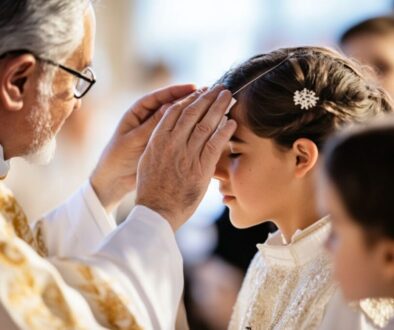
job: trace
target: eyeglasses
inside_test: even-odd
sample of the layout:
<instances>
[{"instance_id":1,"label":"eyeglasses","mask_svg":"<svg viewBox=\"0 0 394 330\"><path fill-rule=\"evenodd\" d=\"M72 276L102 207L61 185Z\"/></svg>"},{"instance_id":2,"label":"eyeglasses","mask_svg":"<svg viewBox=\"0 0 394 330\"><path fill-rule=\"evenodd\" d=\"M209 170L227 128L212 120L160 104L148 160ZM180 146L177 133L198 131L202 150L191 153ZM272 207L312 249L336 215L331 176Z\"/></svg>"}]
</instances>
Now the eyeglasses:
<instances>
[{"instance_id":1,"label":"eyeglasses","mask_svg":"<svg viewBox=\"0 0 394 330\"><path fill-rule=\"evenodd\" d=\"M94 73L91 67L87 67L81 72L79 72L61 64L51 61L52 60L38 58L38 59L47 63L51 65L56 66L65 71L73 75L77 78L74 87L74 97L78 99L82 98L91 88L96 82L96 78Z\"/></svg>"},{"instance_id":2,"label":"eyeglasses","mask_svg":"<svg viewBox=\"0 0 394 330\"><path fill-rule=\"evenodd\" d=\"M29 51L25 50L13 50L15 51L10 51L0 55L0 59L4 58L10 55L20 55L28 53L32 55L39 60L48 64L58 67L63 70L71 74L77 78L75 82L74 89L74 98L81 99L87 93L96 82L96 77L91 67L86 67L81 73L75 70L61 64L55 62L51 60L42 58Z\"/></svg>"}]
</instances>

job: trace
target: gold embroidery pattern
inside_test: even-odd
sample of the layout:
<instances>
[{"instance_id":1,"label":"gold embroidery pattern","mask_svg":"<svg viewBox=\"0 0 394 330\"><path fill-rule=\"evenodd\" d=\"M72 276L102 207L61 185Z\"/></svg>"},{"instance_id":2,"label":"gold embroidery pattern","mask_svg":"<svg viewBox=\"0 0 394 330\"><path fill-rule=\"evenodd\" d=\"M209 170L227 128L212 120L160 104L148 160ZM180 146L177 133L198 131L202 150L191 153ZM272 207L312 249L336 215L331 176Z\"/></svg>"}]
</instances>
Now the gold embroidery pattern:
<instances>
[{"instance_id":1,"label":"gold embroidery pattern","mask_svg":"<svg viewBox=\"0 0 394 330\"><path fill-rule=\"evenodd\" d=\"M331 267L328 257L321 256L304 265L291 268L287 267L272 267L261 258L261 254L257 254L250 267L242 289L240 293L248 303L240 321L241 328L262 329L316 329L320 323L324 313L324 309L335 289L331 279ZM315 306L313 313L307 308L311 305ZM249 285L247 294L245 285Z\"/></svg>"},{"instance_id":2,"label":"gold embroidery pattern","mask_svg":"<svg viewBox=\"0 0 394 330\"><path fill-rule=\"evenodd\" d=\"M335 291L336 286L332 280L332 267L330 258L325 252L321 245L321 240L328 234L330 226L328 219L323 219L306 229L295 238L291 244L297 245L303 243L305 238L309 240L308 249L316 249L315 253L307 257L296 254L290 245L286 249L292 256L292 262L284 262L282 256L270 255L274 248L267 246L261 245L250 265L238 296L230 323L229 329L277 330L300 329L317 329L321 323L327 304Z\"/></svg>"},{"instance_id":3,"label":"gold embroidery pattern","mask_svg":"<svg viewBox=\"0 0 394 330\"><path fill-rule=\"evenodd\" d=\"M376 327L382 328L386 327L391 319L394 318L394 298L377 298L375 299L366 299L360 302L360 307L363 313L366 315L367 319L371 321Z\"/></svg>"},{"instance_id":4,"label":"gold embroidery pattern","mask_svg":"<svg viewBox=\"0 0 394 330\"><path fill-rule=\"evenodd\" d=\"M96 306L99 313L96 317L101 319L105 326L111 329L122 330L142 330L134 316L129 311L126 306L125 300L120 297L118 293L113 290L107 282L94 274L94 270L92 268L85 265L79 265L77 270L82 277L83 283L79 285L79 290L90 302Z\"/></svg>"},{"instance_id":5,"label":"gold embroidery pattern","mask_svg":"<svg viewBox=\"0 0 394 330\"><path fill-rule=\"evenodd\" d=\"M39 245L37 242L29 225L28 220L22 209L11 193L4 185L5 184L0 183L0 212L4 217L12 226L14 230L18 237L22 239L26 242L32 247L42 256L47 256L47 250L42 240ZM42 237L41 230L39 234L41 239Z\"/></svg>"},{"instance_id":6,"label":"gold embroidery pattern","mask_svg":"<svg viewBox=\"0 0 394 330\"><path fill-rule=\"evenodd\" d=\"M42 256L48 256L48 252L47 248L45 244L44 237L43 220L38 220L34 227L34 237L37 245L37 249L38 253Z\"/></svg>"},{"instance_id":7,"label":"gold embroidery pattern","mask_svg":"<svg viewBox=\"0 0 394 330\"><path fill-rule=\"evenodd\" d=\"M0 300L19 327L35 330L50 329L68 330L77 329L82 329L70 309L53 275L45 267L41 267L40 263L36 264L38 256L30 255L23 246L20 246L21 242L15 239L15 233L9 236L5 236L4 233L0 233ZM4 218L0 215L0 222L5 222Z\"/></svg>"},{"instance_id":8,"label":"gold embroidery pattern","mask_svg":"<svg viewBox=\"0 0 394 330\"><path fill-rule=\"evenodd\" d=\"M44 229L41 221L37 222L33 232L23 211L11 193L4 185L0 182L0 284L0 300L14 319L19 327L35 330L50 329L69 330L84 329L64 296L60 286L53 274L44 268L37 267L36 260L37 256L33 256L21 249L15 235L23 240L42 256L47 256L47 249L44 242ZM76 274L72 276L80 276L82 280L79 290L91 304L97 311L96 316L108 329L125 330L138 330L142 329L128 309L125 300L119 294L112 289L108 281L102 279L88 266L77 264Z\"/></svg>"},{"instance_id":9,"label":"gold embroidery pattern","mask_svg":"<svg viewBox=\"0 0 394 330\"><path fill-rule=\"evenodd\" d=\"M56 284L50 281L45 288L42 295L43 300L48 308L53 312L51 313L55 315L59 318L66 324L70 326L75 324L74 320L65 300L64 297Z\"/></svg>"},{"instance_id":10,"label":"gold embroidery pattern","mask_svg":"<svg viewBox=\"0 0 394 330\"><path fill-rule=\"evenodd\" d=\"M26 261L23 255L14 246L10 246L10 245L4 242L0 242L0 256L1 262L7 263L13 266L18 266L22 265Z\"/></svg>"}]
</instances>

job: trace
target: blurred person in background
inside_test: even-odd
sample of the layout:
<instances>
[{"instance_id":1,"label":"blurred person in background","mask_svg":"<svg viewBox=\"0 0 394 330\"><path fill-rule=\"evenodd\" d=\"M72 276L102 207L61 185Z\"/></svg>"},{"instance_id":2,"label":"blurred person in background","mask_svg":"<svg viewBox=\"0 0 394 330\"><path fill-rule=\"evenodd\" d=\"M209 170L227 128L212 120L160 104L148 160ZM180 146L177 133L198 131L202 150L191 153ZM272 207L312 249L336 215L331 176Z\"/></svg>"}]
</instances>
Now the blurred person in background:
<instances>
[{"instance_id":1,"label":"blurred person in background","mask_svg":"<svg viewBox=\"0 0 394 330\"><path fill-rule=\"evenodd\" d=\"M365 20L351 27L343 33L340 39L340 46L345 54L350 57L354 58L363 64L369 66L373 69L378 81L385 90L390 94L393 99L394 95L394 14L391 15L376 17Z\"/></svg>"},{"instance_id":2,"label":"blurred person in background","mask_svg":"<svg viewBox=\"0 0 394 330\"><path fill-rule=\"evenodd\" d=\"M328 306L326 314L331 314L330 321L320 330L343 329L355 329L357 324L362 329L394 329L394 209L392 201L392 188L394 184L394 176L392 172L394 165L394 117L387 116L363 125L350 127L331 138L327 143L321 168L322 175L319 184L321 197L320 207L324 213L330 212L333 226L325 246L332 256L334 267L334 278L340 284L342 295L353 308L353 315L350 320L344 309L334 311L336 305ZM364 312L357 315L361 308Z\"/></svg>"}]
</instances>

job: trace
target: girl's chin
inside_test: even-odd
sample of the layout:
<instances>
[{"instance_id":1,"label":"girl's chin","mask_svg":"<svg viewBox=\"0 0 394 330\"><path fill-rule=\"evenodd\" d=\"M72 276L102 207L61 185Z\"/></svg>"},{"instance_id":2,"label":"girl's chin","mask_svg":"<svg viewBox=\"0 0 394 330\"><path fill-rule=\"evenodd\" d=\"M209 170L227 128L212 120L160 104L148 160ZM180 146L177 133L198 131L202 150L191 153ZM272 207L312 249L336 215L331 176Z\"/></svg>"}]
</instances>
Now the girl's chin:
<instances>
[{"instance_id":1,"label":"girl's chin","mask_svg":"<svg viewBox=\"0 0 394 330\"><path fill-rule=\"evenodd\" d=\"M233 211L231 207L229 207L230 212L230 219L231 223L235 228L242 229L246 229L260 224L266 221L257 220L253 220L246 214L243 215L239 214L234 210Z\"/></svg>"}]
</instances>

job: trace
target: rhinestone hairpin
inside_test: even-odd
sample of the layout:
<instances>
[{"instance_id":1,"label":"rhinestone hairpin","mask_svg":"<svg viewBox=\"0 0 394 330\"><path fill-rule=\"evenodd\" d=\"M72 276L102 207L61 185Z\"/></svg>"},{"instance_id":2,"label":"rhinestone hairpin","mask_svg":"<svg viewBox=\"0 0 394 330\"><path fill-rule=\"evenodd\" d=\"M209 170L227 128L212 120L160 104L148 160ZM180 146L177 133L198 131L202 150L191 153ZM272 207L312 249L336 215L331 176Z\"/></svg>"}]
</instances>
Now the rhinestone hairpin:
<instances>
[{"instance_id":1,"label":"rhinestone hairpin","mask_svg":"<svg viewBox=\"0 0 394 330\"><path fill-rule=\"evenodd\" d=\"M317 97L315 92L306 88L305 88L301 91L295 91L293 99L294 99L294 104L296 105L300 105L302 110L303 109L308 110L316 106L317 102L319 99L319 97Z\"/></svg>"},{"instance_id":2,"label":"rhinestone hairpin","mask_svg":"<svg viewBox=\"0 0 394 330\"><path fill-rule=\"evenodd\" d=\"M273 71L283 64L284 63L295 54L289 52L288 56L278 63L278 64L271 68L265 71L264 71L254 78L243 85L231 95L233 95L231 102L226 110L226 116L230 111L231 109L237 101L238 100L234 98L235 95L239 93L254 82L267 74Z\"/></svg>"}]
</instances>

